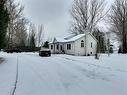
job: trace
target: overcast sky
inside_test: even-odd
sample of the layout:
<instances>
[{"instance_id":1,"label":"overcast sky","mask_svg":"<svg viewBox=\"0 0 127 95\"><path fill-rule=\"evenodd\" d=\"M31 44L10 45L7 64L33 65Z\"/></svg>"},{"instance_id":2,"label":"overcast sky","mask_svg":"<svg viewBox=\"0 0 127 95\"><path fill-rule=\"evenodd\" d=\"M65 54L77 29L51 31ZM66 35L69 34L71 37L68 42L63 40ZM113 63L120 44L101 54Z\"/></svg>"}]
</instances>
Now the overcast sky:
<instances>
[{"instance_id":1,"label":"overcast sky","mask_svg":"<svg viewBox=\"0 0 127 95\"><path fill-rule=\"evenodd\" d=\"M74 0L16 0L18 1L23 5L25 6L24 13L24 14L30 21L36 25L43 24L44 24L45 29L44 29L46 37L47 38L49 38L57 36L61 37L67 35L69 32L70 21L71 15L70 17L69 10L71 9L72 1ZM107 0L110 2L113 0Z\"/></svg>"}]
</instances>

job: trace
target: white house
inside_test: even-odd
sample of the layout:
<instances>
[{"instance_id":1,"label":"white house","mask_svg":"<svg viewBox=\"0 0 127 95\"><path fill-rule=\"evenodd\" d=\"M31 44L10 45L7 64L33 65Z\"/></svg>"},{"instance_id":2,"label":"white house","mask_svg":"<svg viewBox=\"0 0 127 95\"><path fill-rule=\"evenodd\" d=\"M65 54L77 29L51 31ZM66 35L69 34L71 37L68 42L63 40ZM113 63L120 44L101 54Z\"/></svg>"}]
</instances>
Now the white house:
<instances>
[{"instance_id":1,"label":"white house","mask_svg":"<svg viewBox=\"0 0 127 95\"><path fill-rule=\"evenodd\" d=\"M54 38L52 42L50 42L49 47L52 53L63 53L73 55L77 55L81 56L86 55L95 55L96 53L97 45L97 41L95 37L90 33L86 34L79 34L79 35L68 38L60 39L62 38Z\"/></svg>"}]
</instances>

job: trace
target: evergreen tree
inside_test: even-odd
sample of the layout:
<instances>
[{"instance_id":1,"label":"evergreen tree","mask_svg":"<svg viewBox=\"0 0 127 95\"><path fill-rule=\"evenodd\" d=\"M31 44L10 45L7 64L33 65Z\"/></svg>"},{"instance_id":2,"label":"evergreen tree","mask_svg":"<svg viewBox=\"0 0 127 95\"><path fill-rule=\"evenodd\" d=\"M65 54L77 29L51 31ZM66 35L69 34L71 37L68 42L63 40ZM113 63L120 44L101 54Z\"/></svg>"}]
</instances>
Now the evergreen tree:
<instances>
[{"instance_id":1,"label":"evergreen tree","mask_svg":"<svg viewBox=\"0 0 127 95\"><path fill-rule=\"evenodd\" d=\"M3 48L5 46L6 38L6 34L9 20L9 15L7 9L5 8L6 0L0 0L0 48Z\"/></svg>"},{"instance_id":2,"label":"evergreen tree","mask_svg":"<svg viewBox=\"0 0 127 95\"><path fill-rule=\"evenodd\" d=\"M45 48L49 48L49 43L50 42L46 41L43 46Z\"/></svg>"}]
</instances>

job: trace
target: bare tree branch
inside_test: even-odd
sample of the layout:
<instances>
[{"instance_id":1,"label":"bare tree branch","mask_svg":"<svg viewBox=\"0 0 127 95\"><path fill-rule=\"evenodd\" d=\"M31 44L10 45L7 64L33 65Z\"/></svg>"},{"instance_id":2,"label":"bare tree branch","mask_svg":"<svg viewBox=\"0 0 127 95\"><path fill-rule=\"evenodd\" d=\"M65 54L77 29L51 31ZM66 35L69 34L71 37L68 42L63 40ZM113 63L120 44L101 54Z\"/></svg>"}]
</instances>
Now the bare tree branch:
<instances>
[{"instance_id":1,"label":"bare tree branch","mask_svg":"<svg viewBox=\"0 0 127 95\"><path fill-rule=\"evenodd\" d=\"M114 4L112 6L111 14L109 16L110 21L111 25L111 28L112 32L116 34L122 45L122 49L123 53L127 53L127 26L126 28L127 24L127 1L125 0L115 0Z\"/></svg>"},{"instance_id":2,"label":"bare tree branch","mask_svg":"<svg viewBox=\"0 0 127 95\"><path fill-rule=\"evenodd\" d=\"M71 30L72 33L77 34L84 33L84 30L88 29L92 31L101 20L106 16L107 12L106 10L105 12L106 3L105 5L105 0L74 0L73 7L72 5L71 15L73 19L72 25L70 30Z\"/></svg>"}]
</instances>

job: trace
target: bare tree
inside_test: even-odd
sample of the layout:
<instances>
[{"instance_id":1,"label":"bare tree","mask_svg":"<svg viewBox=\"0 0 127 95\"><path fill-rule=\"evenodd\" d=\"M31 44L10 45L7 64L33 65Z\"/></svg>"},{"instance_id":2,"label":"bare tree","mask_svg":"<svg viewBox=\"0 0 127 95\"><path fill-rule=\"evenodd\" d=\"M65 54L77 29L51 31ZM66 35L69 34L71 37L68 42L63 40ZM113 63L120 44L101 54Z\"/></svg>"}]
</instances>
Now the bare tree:
<instances>
[{"instance_id":1,"label":"bare tree","mask_svg":"<svg viewBox=\"0 0 127 95\"><path fill-rule=\"evenodd\" d=\"M127 53L127 1L125 0L115 0L114 5L113 3L111 13L109 17L110 17L110 22L112 27L111 28L112 32L116 34L118 38L122 45L122 51L123 53Z\"/></svg>"},{"instance_id":2,"label":"bare tree","mask_svg":"<svg viewBox=\"0 0 127 95\"><path fill-rule=\"evenodd\" d=\"M97 40L98 41L97 46L97 52L100 53L106 53L107 50L106 45L107 47L106 40L106 36L105 31L103 31L100 29L95 29L92 34Z\"/></svg>"},{"instance_id":3,"label":"bare tree","mask_svg":"<svg viewBox=\"0 0 127 95\"><path fill-rule=\"evenodd\" d=\"M109 57L110 55L110 40L111 32L106 32L107 39L106 43L107 49L107 53Z\"/></svg>"},{"instance_id":4,"label":"bare tree","mask_svg":"<svg viewBox=\"0 0 127 95\"><path fill-rule=\"evenodd\" d=\"M41 43L42 44L44 36L44 27L45 26L41 25L38 27L37 40L38 47L40 47Z\"/></svg>"},{"instance_id":5,"label":"bare tree","mask_svg":"<svg viewBox=\"0 0 127 95\"><path fill-rule=\"evenodd\" d=\"M27 34L27 30L26 26L28 23L27 19L23 18L19 19L16 23L15 27L15 31L16 31L14 35L14 40L13 38L14 42L12 43L15 43L16 46L21 47L25 47L26 43Z\"/></svg>"},{"instance_id":6,"label":"bare tree","mask_svg":"<svg viewBox=\"0 0 127 95\"><path fill-rule=\"evenodd\" d=\"M22 19L23 11L24 7L22 5L21 7L19 3L17 4L16 5L15 0L7 0L7 3L6 4L9 15L10 21L9 20L8 31L7 35L8 41L8 48L13 46L14 42L13 44L14 41L13 40L15 36L14 36L17 31L16 32L17 28L16 30L17 26L17 24L20 19Z\"/></svg>"},{"instance_id":7,"label":"bare tree","mask_svg":"<svg viewBox=\"0 0 127 95\"><path fill-rule=\"evenodd\" d=\"M107 13L107 11L105 9L106 5L105 0L74 0L74 2L72 8L71 13L73 20L72 24L71 29L70 29L72 33L77 34L84 33L84 30L89 29L91 32L92 30L92 29L96 27L96 26L104 17Z\"/></svg>"},{"instance_id":8,"label":"bare tree","mask_svg":"<svg viewBox=\"0 0 127 95\"><path fill-rule=\"evenodd\" d=\"M29 37L28 40L29 38L28 42L29 40L28 45L29 46L31 51L34 51L36 46L36 28L34 24L30 24L29 31Z\"/></svg>"}]
</instances>

